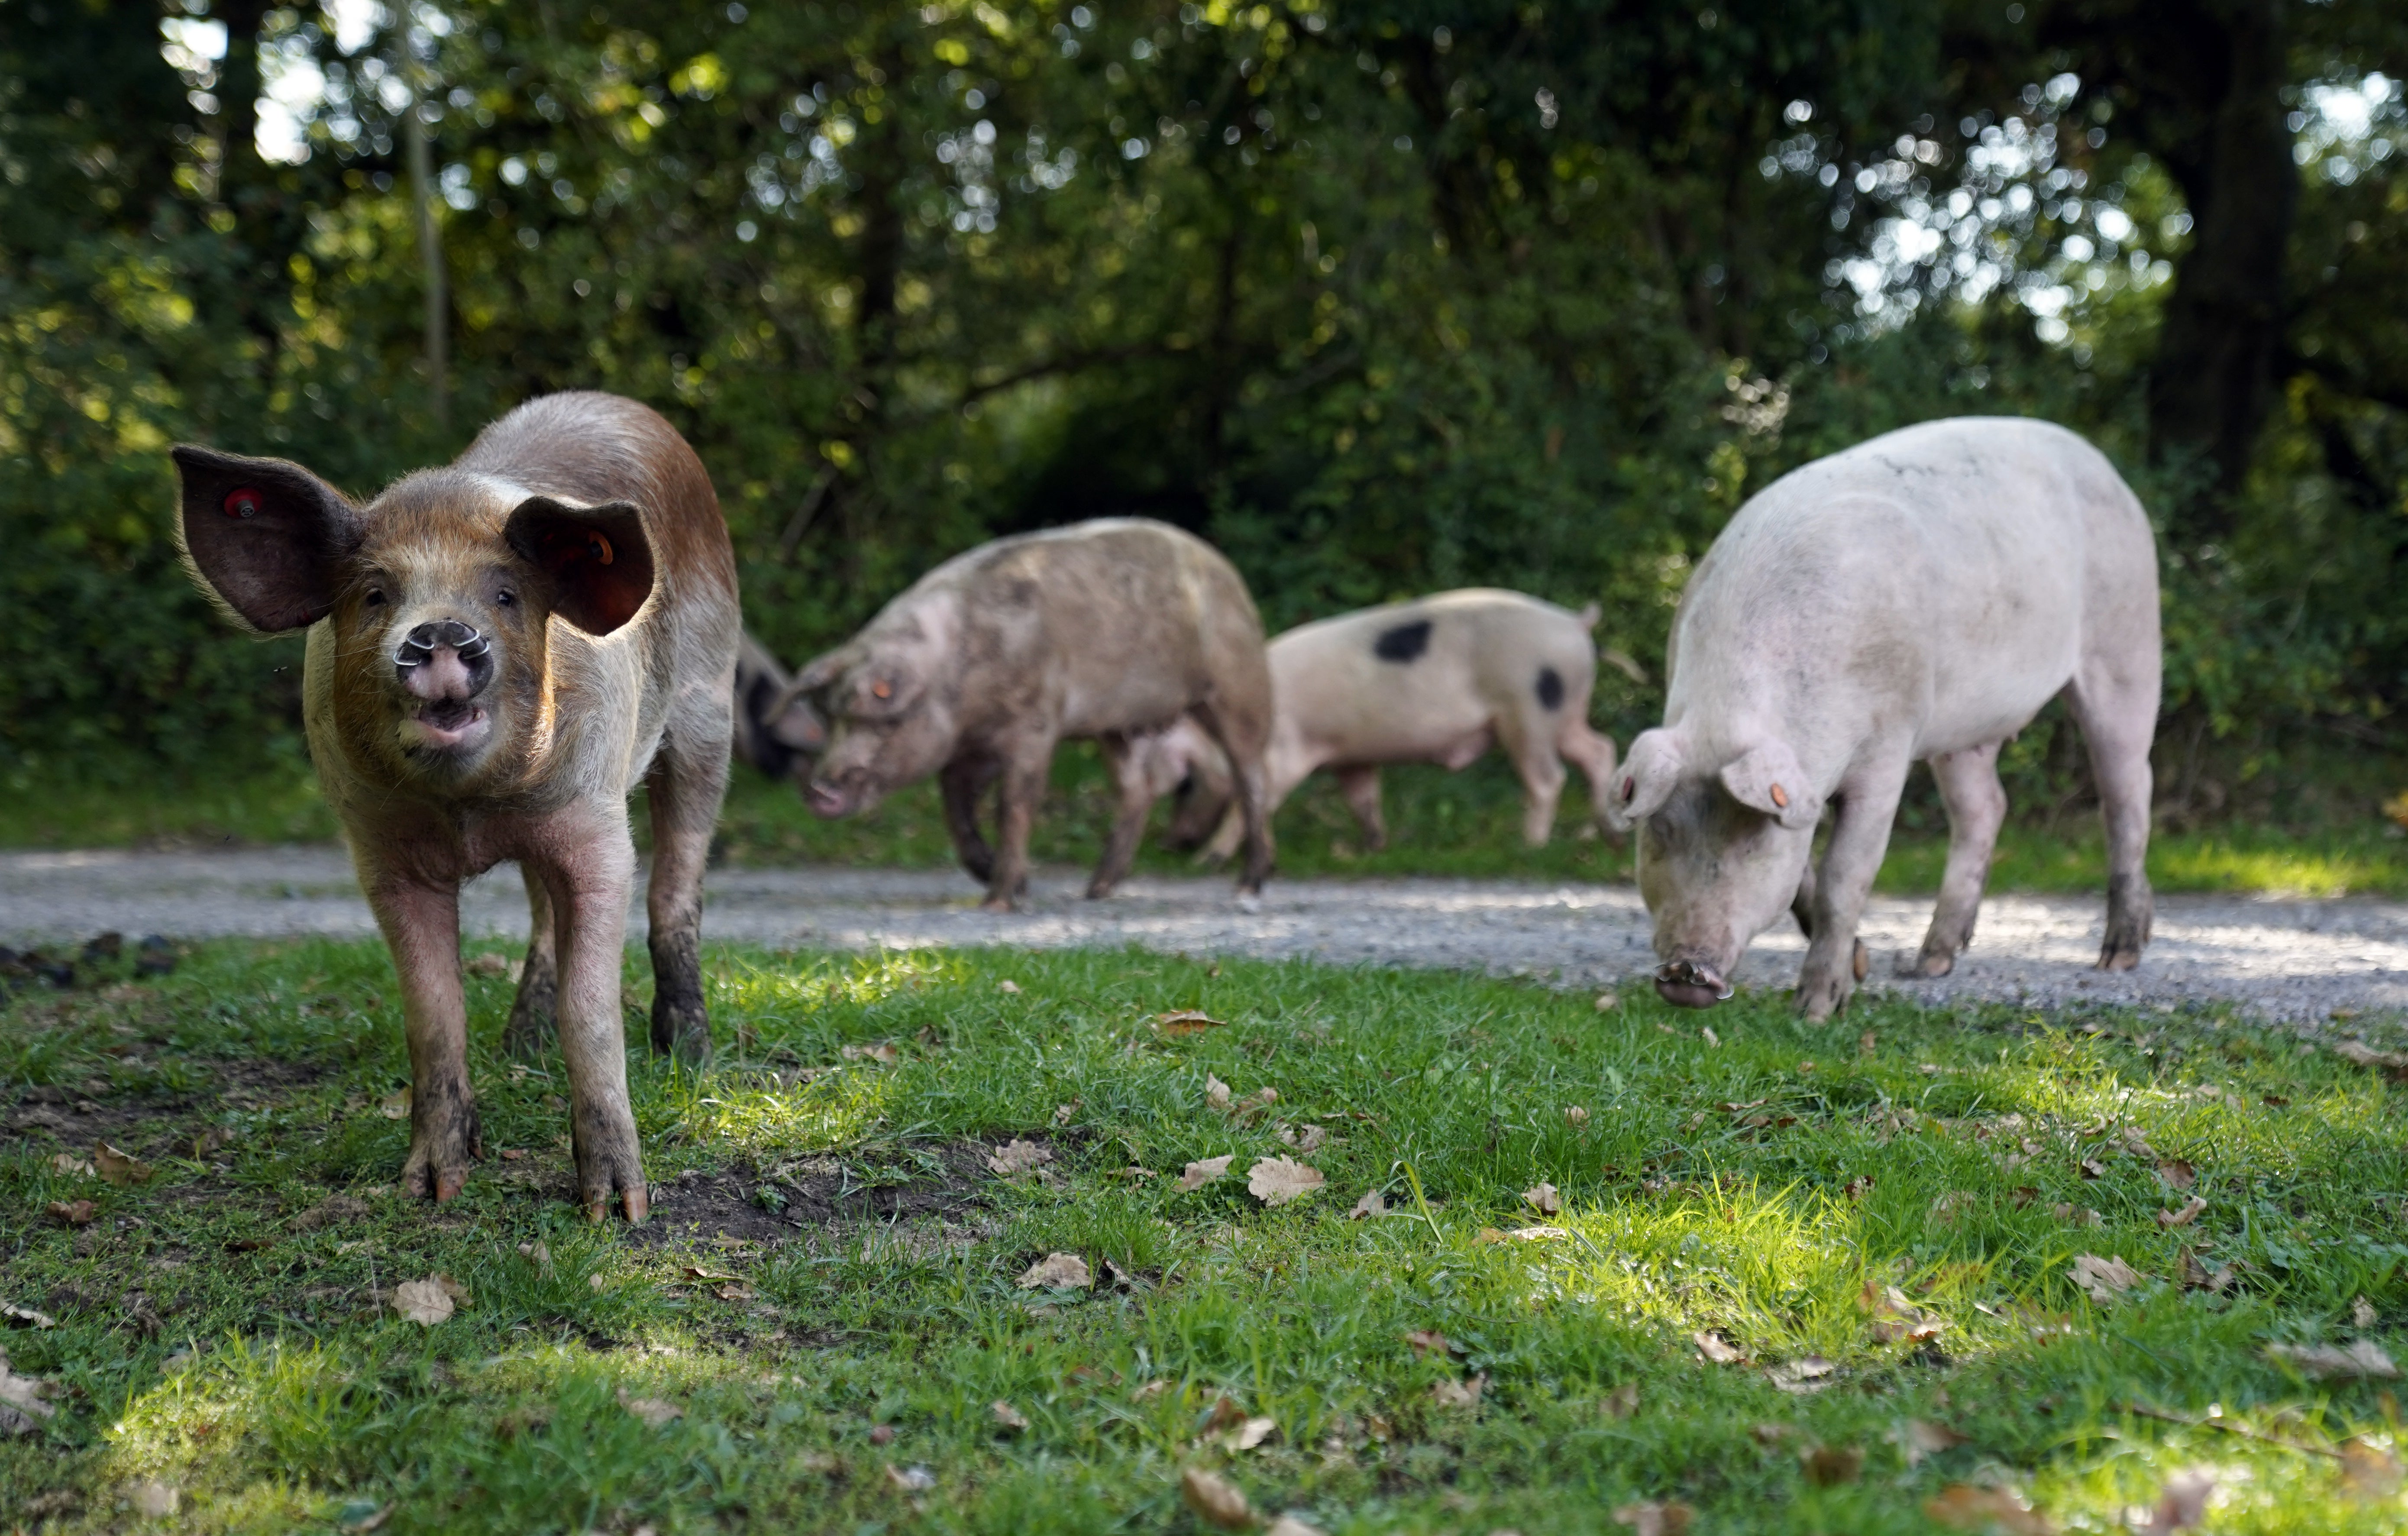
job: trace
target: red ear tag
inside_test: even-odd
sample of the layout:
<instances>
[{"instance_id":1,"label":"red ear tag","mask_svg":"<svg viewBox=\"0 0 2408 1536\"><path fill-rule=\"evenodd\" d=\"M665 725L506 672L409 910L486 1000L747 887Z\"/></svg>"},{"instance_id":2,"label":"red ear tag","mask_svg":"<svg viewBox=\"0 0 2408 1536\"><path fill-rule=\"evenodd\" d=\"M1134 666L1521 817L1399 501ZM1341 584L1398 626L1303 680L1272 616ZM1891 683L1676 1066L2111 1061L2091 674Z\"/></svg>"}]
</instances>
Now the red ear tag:
<instances>
[{"instance_id":1,"label":"red ear tag","mask_svg":"<svg viewBox=\"0 0 2408 1536\"><path fill-rule=\"evenodd\" d=\"M607 538L597 532L589 536L588 553L599 564L607 566L612 563L615 557L613 549Z\"/></svg>"},{"instance_id":2,"label":"red ear tag","mask_svg":"<svg viewBox=\"0 0 2408 1536\"><path fill-rule=\"evenodd\" d=\"M255 488L244 487L231 492L224 499L222 506L225 515L240 519L252 518L263 507L263 497Z\"/></svg>"},{"instance_id":3,"label":"red ear tag","mask_svg":"<svg viewBox=\"0 0 2408 1536\"><path fill-rule=\"evenodd\" d=\"M873 683L870 691L875 697L882 700L890 698L893 693L893 684L889 681L882 680Z\"/></svg>"}]
</instances>

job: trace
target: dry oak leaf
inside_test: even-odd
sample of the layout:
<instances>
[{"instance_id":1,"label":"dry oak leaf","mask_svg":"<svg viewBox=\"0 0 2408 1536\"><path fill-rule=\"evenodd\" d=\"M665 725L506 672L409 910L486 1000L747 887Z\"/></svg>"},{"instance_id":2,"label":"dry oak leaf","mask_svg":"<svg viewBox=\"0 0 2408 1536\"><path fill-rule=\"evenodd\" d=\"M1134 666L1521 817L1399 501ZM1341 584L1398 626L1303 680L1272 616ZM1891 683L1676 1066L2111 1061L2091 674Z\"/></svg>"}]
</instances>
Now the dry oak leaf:
<instances>
[{"instance_id":1,"label":"dry oak leaf","mask_svg":"<svg viewBox=\"0 0 2408 1536\"><path fill-rule=\"evenodd\" d=\"M1223 1176L1234 1159L1234 1154L1218 1157L1191 1162L1185 1165L1179 1185L1182 1191L1192 1191Z\"/></svg>"},{"instance_id":2,"label":"dry oak leaf","mask_svg":"<svg viewBox=\"0 0 2408 1536\"><path fill-rule=\"evenodd\" d=\"M1442 1380L1433 1385L1431 1396L1436 1405L1442 1408L1477 1409L1484 1391L1486 1379L1484 1372L1459 1382Z\"/></svg>"},{"instance_id":3,"label":"dry oak leaf","mask_svg":"<svg viewBox=\"0 0 2408 1536\"><path fill-rule=\"evenodd\" d=\"M1318 1169L1284 1156L1258 1159L1248 1171L1248 1190L1267 1207L1274 1207L1294 1201L1324 1186L1326 1179Z\"/></svg>"},{"instance_id":4,"label":"dry oak leaf","mask_svg":"<svg viewBox=\"0 0 2408 1536\"><path fill-rule=\"evenodd\" d=\"M2398 1378L2400 1371L2385 1351L2372 1341L2360 1340L2345 1347L2270 1345L2267 1352L2271 1357L2310 1378L2320 1380L2356 1378L2389 1380Z\"/></svg>"},{"instance_id":5,"label":"dry oak leaf","mask_svg":"<svg viewBox=\"0 0 2408 1536\"><path fill-rule=\"evenodd\" d=\"M29 1327L41 1329L46 1329L55 1326L55 1319L48 1314L34 1309L0 1300L0 1323L11 1327Z\"/></svg>"},{"instance_id":6,"label":"dry oak leaf","mask_svg":"<svg viewBox=\"0 0 2408 1536\"><path fill-rule=\"evenodd\" d=\"M2225 1266L2211 1273L2200 1261L2195 1252L2186 1248L2183 1253L2183 1283L2186 1288L2219 1293L2230 1286L2235 1279L2235 1270L2230 1266Z\"/></svg>"},{"instance_id":7,"label":"dry oak leaf","mask_svg":"<svg viewBox=\"0 0 2408 1536\"><path fill-rule=\"evenodd\" d=\"M1007 1400L999 1399L990 1403L990 1411L994 1420L999 1428L1014 1432L1026 1431L1030 1427L1030 1420Z\"/></svg>"},{"instance_id":8,"label":"dry oak leaf","mask_svg":"<svg viewBox=\"0 0 2408 1536\"><path fill-rule=\"evenodd\" d=\"M1253 1523L1254 1515L1245 1493L1229 1481L1202 1468L1190 1467L1182 1471L1182 1498L1191 1511L1207 1523L1226 1529L1242 1529Z\"/></svg>"},{"instance_id":9,"label":"dry oak leaf","mask_svg":"<svg viewBox=\"0 0 2408 1536\"><path fill-rule=\"evenodd\" d=\"M1800 1455L1802 1469L1808 1481L1817 1487L1832 1487L1855 1483L1860 1478L1866 1452L1860 1447L1817 1446Z\"/></svg>"},{"instance_id":10,"label":"dry oak leaf","mask_svg":"<svg viewBox=\"0 0 2408 1536\"><path fill-rule=\"evenodd\" d=\"M51 1168L60 1174L92 1176L96 1172L93 1163L68 1153L60 1153L51 1157Z\"/></svg>"},{"instance_id":11,"label":"dry oak leaf","mask_svg":"<svg viewBox=\"0 0 2408 1536\"><path fill-rule=\"evenodd\" d=\"M1202 1033L1207 1030L1225 1026L1224 1021L1218 1020L1200 1011L1183 1010L1158 1014L1152 1024L1154 1030L1163 1038L1181 1038Z\"/></svg>"},{"instance_id":12,"label":"dry oak leaf","mask_svg":"<svg viewBox=\"0 0 2408 1536\"><path fill-rule=\"evenodd\" d=\"M840 1056L847 1060L868 1060L891 1065L899 1059L899 1053L892 1042L882 1041L868 1045L847 1045L840 1047Z\"/></svg>"},{"instance_id":13,"label":"dry oak leaf","mask_svg":"<svg viewBox=\"0 0 2408 1536\"><path fill-rule=\"evenodd\" d=\"M2174 1211L2162 1211L2157 1213L2156 1220L2162 1229L2190 1225L2207 1207L2208 1201L2202 1197L2193 1196L2183 1207Z\"/></svg>"},{"instance_id":14,"label":"dry oak leaf","mask_svg":"<svg viewBox=\"0 0 2408 1536\"><path fill-rule=\"evenodd\" d=\"M1208 1070L1206 1084L1206 1099L1211 1108L1226 1112L1230 1108L1232 1100L1232 1090L1228 1084Z\"/></svg>"},{"instance_id":15,"label":"dry oak leaf","mask_svg":"<svg viewBox=\"0 0 2408 1536\"><path fill-rule=\"evenodd\" d=\"M2403 1470L2396 1456L2361 1439L2352 1439L2341 1446L2342 1474L2345 1491L2353 1498L2363 1500L2386 1500L2398 1493L2403 1483Z\"/></svg>"},{"instance_id":16,"label":"dry oak leaf","mask_svg":"<svg viewBox=\"0 0 2408 1536\"><path fill-rule=\"evenodd\" d=\"M381 1117L395 1120L408 1119L411 1113L413 1094L411 1087L406 1086L379 1101L378 1112Z\"/></svg>"},{"instance_id":17,"label":"dry oak leaf","mask_svg":"<svg viewBox=\"0 0 2408 1536\"><path fill-rule=\"evenodd\" d=\"M1050 1148L1021 1139L1013 1139L989 1155L985 1160L991 1170L999 1176L1011 1177L1053 1160L1054 1155Z\"/></svg>"},{"instance_id":18,"label":"dry oak leaf","mask_svg":"<svg viewBox=\"0 0 2408 1536\"><path fill-rule=\"evenodd\" d=\"M1778 1389L1797 1396L1819 1391L1829 1384L1839 1368L1833 1361L1818 1355L1810 1355L1794 1361L1784 1362L1769 1369L1767 1378Z\"/></svg>"},{"instance_id":19,"label":"dry oak leaf","mask_svg":"<svg viewBox=\"0 0 2408 1536\"><path fill-rule=\"evenodd\" d=\"M1570 1106L1564 1112L1564 1116L1568 1125L1576 1130L1585 1125L1591 1116L1589 1111L1583 1106Z\"/></svg>"},{"instance_id":20,"label":"dry oak leaf","mask_svg":"<svg viewBox=\"0 0 2408 1536\"><path fill-rule=\"evenodd\" d=\"M1383 1193L1375 1188L1362 1196L1349 1213L1349 1219L1357 1220L1385 1214L1388 1209Z\"/></svg>"},{"instance_id":21,"label":"dry oak leaf","mask_svg":"<svg viewBox=\"0 0 2408 1536\"><path fill-rule=\"evenodd\" d=\"M663 1399L632 1397L622 1387L618 1393L618 1400L624 1410L650 1427L656 1429L681 1416L684 1413L681 1406Z\"/></svg>"},{"instance_id":22,"label":"dry oak leaf","mask_svg":"<svg viewBox=\"0 0 2408 1536\"><path fill-rule=\"evenodd\" d=\"M1615 1524L1631 1528L1635 1536L1687 1536L1694 1512L1684 1503L1674 1501L1662 1502L1647 1501L1622 1505L1612 1512Z\"/></svg>"},{"instance_id":23,"label":"dry oak leaf","mask_svg":"<svg viewBox=\"0 0 2408 1536\"><path fill-rule=\"evenodd\" d=\"M1277 1430L1277 1421L1268 1415L1246 1418L1226 1441L1228 1449L1234 1452L1249 1451L1260 1445Z\"/></svg>"},{"instance_id":24,"label":"dry oak leaf","mask_svg":"<svg viewBox=\"0 0 2408 1536\"><path fill-rule=\"evenodd\" d=\"M1923 1513L1934 1522L1960 1531L1995 1531L2000 1536L2055 1536L2058 1527L2012 1490L1955 1483L1923 1504Z\"/></svg>"},{"instance_id":25,"label":"dry oak leaf","mask_svg":"<svg viewBox=\"0 0 2408 1536\"><path fill-rule=\"evenodd\" d=\"M1693 1342L1703 1357L1710 1363L1722 1364L1739 1363L1746 1358L1744 1353L1736 1347L1717 1329L1698 1330L1692 1335Z\"/></svg>"},{"instance_id":26,"label":"dry oak leaf","mask_svg":"<svg viewBox=\"0 0 2408 1536\"><path fill-rule=\"evenodd\" d=\"M154 1175L154 1169L104 1141L95 1144L93 1161L98 1176L111 1184L125 1186L145 1183Z\"/></svg>"},{"instance_id":27,"label":"dry oak leaf","mask_svg":"<svg viewBox=\"0 0 2408 1536\"><path fill-rule=\"evenodd\" d=\"M55 1201L48 1202L47 1213L64 1225L72 1227L87 1227L94 1218L95 1211L94 1203L88 1199L79 1199L72 1202Z\"/></svg>"},{"instance_id":28,"label":"dry oak leaf","mask_svg":"<svg viewBox=\"0 0 2408 1536\"><path fill-rule=\"evenodd\" d=\"M2158 1176L2172 1188L2178 1192L2185 1192L2193 1188L2196 1182L2196 1172L2192 1163L2183 1159L2171 1159L2157 1163L2157 1170Z\"/></svg>"},{"instance_id":29,"label":"dry oak leaf","mask_svg":"<svg viewBox=\"0 0 2408 1536\"><path fill-rule=\"evenodd\" d=\"M1559 1193L1552 1184L1543 1181L1522 1193L1522 1200L1542 1215L1555 1215L1560 1213L1562 1207Z\"/></svg>"},{"instance_id":30,"label":"dry oak leaf","mask_svg":"<svg viewBox=\"0 0 2408 1536\"><path fill-rule=\"evenodd\" d=\"M1303 1155L1309 1156L1318 1150L1328 1140L1326 1130L1321 1126L1309 1124L1297 1130L1283 1127L1279 1133L1281 1141Z\"/></svg>"},{"instance_id":31,"label":"dry oak leaf","mask_svg":"<svg viewBox=\"0 0 2408 1536\"><path fill-rule=\"evenodd\" d=\"M1091 1271L1085 1260L1078 1255L1055 1252L1048 1255L1017 1278L1017 1286L1025 1289L1047 1288L1089 1288L1093 1284Z\"/></svg>"},{"instance_id":32,"label":"dry oak leaf","mask_svg":"<svg viewBox=\"0 0 2408 1536\"><path fill-rule=\"evenodd\" d=\"M421 1280L404 1282L396 1285L391 1299L392 1308L405 1320L430 1327L449 1319L455 1311L456 1301L438 1277L431 1276Z\"/></svg>"},{"instance_id":33,"label":"dry oak leaf","mask_svg":"<svg viewBox=\"0 0 2408 1536\"><path fill-rule=\"evenodd\" d=\"M2112 1303L2139 1283L2142 1277L2128 1267L2118 1255L2109 1259L2086 1254L2076 1256L2067 1276L2096 1303L2103 1305Z\"/></svg>"},{"instance_id":34,"label":"dry oak leaf","mask_svg":"<svg viewBox=\"0 0 2408 1536\"><path fill-rule=\"evenodd\" d=\"M2367 1297L2360 1295L2355 1299L2352 1307L2352 1325L2361 1329L2372 1328L2380 1318L2375 1307Z\"/></svg>"}]
</instances>

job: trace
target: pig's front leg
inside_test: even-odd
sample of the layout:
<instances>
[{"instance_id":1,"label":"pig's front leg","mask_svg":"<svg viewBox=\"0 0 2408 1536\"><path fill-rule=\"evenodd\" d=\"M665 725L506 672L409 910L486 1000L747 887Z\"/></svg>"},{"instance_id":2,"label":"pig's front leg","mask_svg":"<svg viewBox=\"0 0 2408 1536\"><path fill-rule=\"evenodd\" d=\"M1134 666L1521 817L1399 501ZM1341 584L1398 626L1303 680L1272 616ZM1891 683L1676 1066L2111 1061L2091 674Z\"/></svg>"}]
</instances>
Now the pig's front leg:
<instances>
[{"instance_id":1,"label":"pig's front leg","mask_svg":"<svg viewBox=\"0 0 2408 1536\"><path fill-rule=\"evenodd\" d=\"M1119 793L1113 823L1101 858L1085 895L1092 900L1106 897L1127 874L1157 794L1140 754L1118 732L1098 739Z\"/></svg>"},{"instance_id":2,"label":"pig's front leg","mask_svg":"<svg viewBox=\"0 0 2408 1536\"><path fill-rule=\"evenodd\" d=\"M940 775L939 783L947 827L962 865L974 880L987 884L994 873L994 854L979 825L979 801L996 773L994 765L984 757L965 755L947 764Z\"/></svg>"},{"instance_id":3,"label":"pig's front leg","mask_svg":"<svg viewBox=\"0 0 2408 1536\"><path fill-rule=\"evenodd\" d=\"M1041 801L1049 777L1054 743L1051 739L1019 745L1008 755L1002 774L997 852L982 910L993 912L1011 912L1026 888L1028 874L1028 847L1035 812Z\"/></svg>"},{"instance_id":4,"label":"pig's front leg","mask_svg":"<svg viewBox=\"0 0 2408 1536\"><path fill-rule=\"evenodd\" d=\"M411 1141L403 1174L403 1185L410 1194L444 1202L461 1193L470 1164L481 1156L480 1123L466 1067L466 1013L460 969L457 887L394 879L372 882L369 897L394 962L403 1000L406 1036L412 1069Z\"/></svg>"},{"instance_id":5,"label":"pig's front leg","mask_svg":"<svg viewBox=\"0 0 2408 1536\"><path fill-rule=\"evenodd\" d=\"M634 854L622 825L615 838L604 834L543 868L556 919L560 973L557 1013L558 1032L570 1085L572 1143L581 1205L590 1220L602 1221L613 1204L623 1202L629 1222L641 1222L648 1213L648 1193L627 1086L620 992L626 917L634 879Z\"/></svg>"},{"instance_id":6,"label":"pig's front leg","mask_svg":"<svg viewBox=\"0 0 2408 1536\"><path fill-rule=\"evenodd\" d=\"M1860 768L1842 788L1833 830L1815 882L1813 926L1797 993L1798 1009L1809 1021L1824 1021L1842 1010L1856 983L1866 975L1870 960L1856 936L1864 904L1883 858L1905 780L1907 761L1902 754Z\"/></svg>"}]
</instances>

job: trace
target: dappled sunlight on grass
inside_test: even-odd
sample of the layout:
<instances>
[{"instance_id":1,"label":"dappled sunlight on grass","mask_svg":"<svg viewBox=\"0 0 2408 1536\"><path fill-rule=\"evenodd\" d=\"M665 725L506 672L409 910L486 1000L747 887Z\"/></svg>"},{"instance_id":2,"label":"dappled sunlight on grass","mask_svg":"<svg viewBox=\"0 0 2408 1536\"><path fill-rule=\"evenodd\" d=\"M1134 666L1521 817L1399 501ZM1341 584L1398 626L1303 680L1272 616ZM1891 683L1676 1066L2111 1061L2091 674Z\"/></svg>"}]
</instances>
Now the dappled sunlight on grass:
<instances>
[{"instance_id":1,"label":"dappled sunlight on grass","mask_svg":"<svg viewBox=\"0 0 2408 1536\"><path fill-rule=\"evenodd\" d=\"M693 1097L681 1119L681 1131L690 1141L724 1142L758 1156L820 1152L858 1141L884 1120L899 1098L896 1074L873 1069L838 1071L784 1087L774 1078L755 1081L752 1085L716 1082Z\"/></svg>"},{"instance_id":2,"label":"dappled sunlight on grass","mask_svg":"<svg viewBox=\"0 0 2408 1536\"><path fill-rule=\"evenodd\" d=\"M2153 880L2168 891L2257 891L2272 896L2334 897L2367 893L2401 894L2408 854L2367 849L2337 850L2288 847L2243 848L2228 843L2184 841L2156 852L2151 861Z\"/></svg>"}]
</instances>

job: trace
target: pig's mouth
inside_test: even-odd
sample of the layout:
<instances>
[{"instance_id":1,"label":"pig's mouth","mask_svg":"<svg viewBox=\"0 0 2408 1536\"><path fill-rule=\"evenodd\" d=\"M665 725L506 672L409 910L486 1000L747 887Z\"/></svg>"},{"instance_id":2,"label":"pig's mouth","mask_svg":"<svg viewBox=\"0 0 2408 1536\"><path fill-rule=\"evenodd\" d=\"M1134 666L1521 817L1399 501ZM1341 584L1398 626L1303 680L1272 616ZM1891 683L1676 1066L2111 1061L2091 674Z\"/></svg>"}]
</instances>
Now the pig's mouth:
<instances>
[{"instance_id":1,"label":"pig's mouth","mask_svg":"<svg viewBox=\"0 0 2408 1536\"><path fill-rule=\"evenodd\" d=\"M1733 989L1722 974L1707 960L1683 957L1660 966L1654 980L1659 997L1677 1006L1694 1008L1710 1008L1732 996Z\"/></svg>"},{"instance_id":2,"label":"pig's mouth","mask_svg":"<svg viewBox=\"0 0 2408 1536\"><path fill-rule=\"evenodd\" d=\"M804 786L803 795L809 809L822 819L838 819L848 815L857 809L860 797L851 786L840 785L823 780L813 780Z\"/></svg>"},{"instance_id":3,"label":"pig's mouth","mask_svg":"<svg viewBox=\"0 0 2408 1536\"><path fill-rule=\"evenodd\" d=\"M401 734L404 745L411 752L449 755L465 753L480 745L490 731L490 722L485 711L469 699L447 698L429 701L402 724Z\"/></svg>"}]
</instances>

